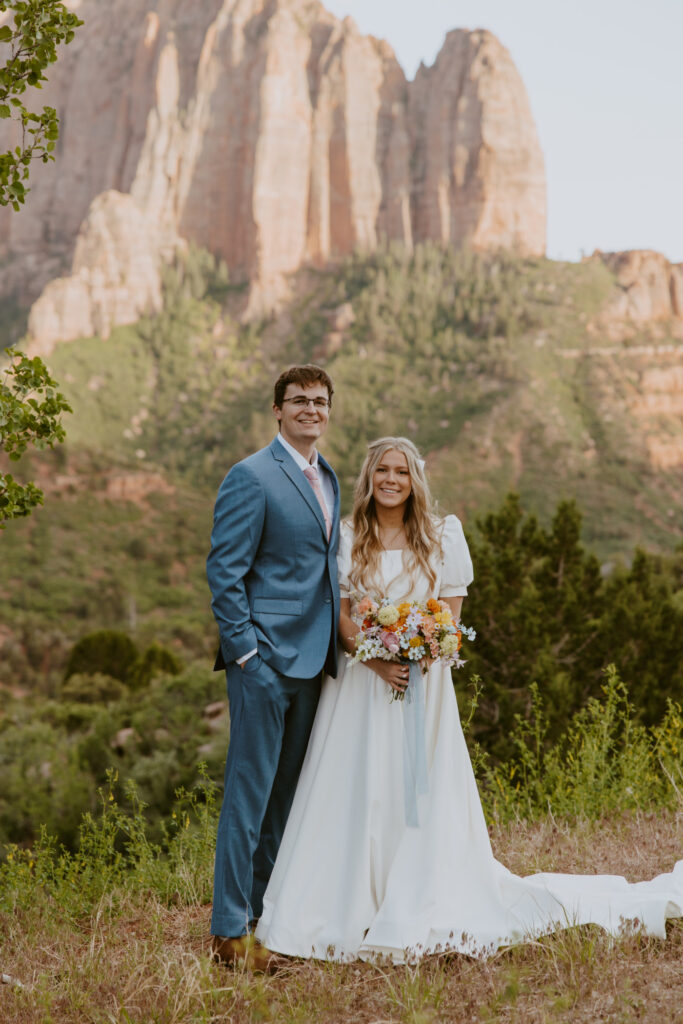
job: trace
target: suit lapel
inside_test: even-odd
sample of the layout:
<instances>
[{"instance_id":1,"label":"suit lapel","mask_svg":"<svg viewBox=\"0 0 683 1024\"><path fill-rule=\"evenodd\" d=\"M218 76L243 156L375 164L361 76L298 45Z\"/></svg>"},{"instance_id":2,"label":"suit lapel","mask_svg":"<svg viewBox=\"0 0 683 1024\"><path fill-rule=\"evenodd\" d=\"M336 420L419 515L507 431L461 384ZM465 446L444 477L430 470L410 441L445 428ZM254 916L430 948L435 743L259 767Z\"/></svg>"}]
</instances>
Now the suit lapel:
<instances>
[{"instance_id":1,"label":"suit lapel","mask_svg":"<svg viewBox=\"0 0 683 1024\"><path fill-rule=\"evenodd\" d=\"M327 530L323 514L314 491L302 471L276 437L270 447L274 458L279 462L281 468L295 486L318 521L326 541L327 541ZM338 488L335 486L335 509L338 501L337 494Z\"/></svg>"},{"instance_id":2,"label":"suit lapel","mask_svg":"<svg viewBox=\"0 0 683 1024\"><path fill-rule=\"evenodd\" d=\"M331 544L339 528L340 512L340 489L337 477L333 469L319 452L318 457L319 462L328 473L332 482L334 495L334 505L332 523L332 528L329 540Z\"/></svg>"}]
</instances>

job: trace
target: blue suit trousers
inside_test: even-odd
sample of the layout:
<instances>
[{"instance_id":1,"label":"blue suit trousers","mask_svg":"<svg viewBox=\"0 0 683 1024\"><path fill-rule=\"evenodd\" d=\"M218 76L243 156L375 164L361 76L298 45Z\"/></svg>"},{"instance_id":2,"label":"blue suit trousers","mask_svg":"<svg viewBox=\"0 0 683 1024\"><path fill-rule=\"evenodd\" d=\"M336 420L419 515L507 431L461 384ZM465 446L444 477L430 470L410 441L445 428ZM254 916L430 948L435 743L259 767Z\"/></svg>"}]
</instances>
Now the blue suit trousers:
<instances>
[{"instance_id":1,"label":"blue suit trousers","mask_svg":"<svg viewBox=\"0 0 683 1024\"><path fill-rule=\"evenodd\" d=\"M241 667L233 662L225 668L230 709L230 736L225 772L223 801L218 824L211 934L235 938L248 932L252 922L261 915L263 897L277 854L301 769L320 694L321 673L310 679L294 679L283 676L267 664L256 654Z\"/></svg>"}]
</instances>

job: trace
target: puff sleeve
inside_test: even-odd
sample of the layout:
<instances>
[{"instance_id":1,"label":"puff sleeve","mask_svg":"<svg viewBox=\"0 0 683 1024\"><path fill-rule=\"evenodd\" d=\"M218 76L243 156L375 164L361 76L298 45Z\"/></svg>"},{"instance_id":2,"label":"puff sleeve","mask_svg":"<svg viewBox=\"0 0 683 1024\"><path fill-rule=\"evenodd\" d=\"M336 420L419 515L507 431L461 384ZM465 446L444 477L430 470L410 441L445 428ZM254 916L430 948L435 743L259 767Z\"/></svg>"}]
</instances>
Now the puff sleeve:
<instances>
[{"instance_id":1,"label":"puff sleeve","mask_svg":"<svg viewBox=\"0 0 683 1024\"><path fill-rule=\"evenodd\" d=\"M341 598L346 598L350 596L350 590L349 575L351 567L352 533L352 528L343 520L340 525L340 538L337 558L338 578Z\"/></svg>"},{"instance_id":2,"label":"puff sleeve","mask_svg":"<svg viewBox=\"0 0 683 1024\"><path fill-rule=\"evenodd\" d=\"M441 570L441 582L438 597L445 598L467 595L467 588L473 579L473 568L469 551L460 520L454 515L448 515L444 521L442 539L442 548L443 554Z\"/></svg>"}]
</instances>

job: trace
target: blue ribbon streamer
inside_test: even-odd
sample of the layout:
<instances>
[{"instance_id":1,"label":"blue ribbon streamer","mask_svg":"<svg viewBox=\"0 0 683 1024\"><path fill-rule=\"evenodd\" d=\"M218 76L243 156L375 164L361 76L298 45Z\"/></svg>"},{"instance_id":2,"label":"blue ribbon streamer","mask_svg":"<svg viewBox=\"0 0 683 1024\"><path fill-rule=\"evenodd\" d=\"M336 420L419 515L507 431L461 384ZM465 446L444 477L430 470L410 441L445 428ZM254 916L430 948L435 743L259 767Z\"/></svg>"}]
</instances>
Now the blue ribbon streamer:
<instances>
[{"instance_id":1,"label":"blue ribbon streamer","mask_svg":"<svg viewBox=\"0 0 683 1024\"><path fill-rule=\"evenodd\" d=\"M406 823L408 827L419 828L417 797L428 792L428 780L425 732L425 689L422 670L418 663L410 661L408 685L403 702L404 740L403 744L404 788L404 796Z\"/></svg>"}]
</instances>

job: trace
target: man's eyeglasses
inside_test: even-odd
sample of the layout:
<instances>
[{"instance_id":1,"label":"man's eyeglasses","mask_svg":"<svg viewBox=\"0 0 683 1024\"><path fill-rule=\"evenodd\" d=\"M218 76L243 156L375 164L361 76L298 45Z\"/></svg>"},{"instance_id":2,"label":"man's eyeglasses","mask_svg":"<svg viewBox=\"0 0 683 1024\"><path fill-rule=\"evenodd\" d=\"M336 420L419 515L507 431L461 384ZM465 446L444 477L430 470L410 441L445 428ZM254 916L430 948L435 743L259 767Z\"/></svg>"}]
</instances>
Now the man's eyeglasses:
<instances>
[{"instance_id":1,"label":"man's eyeglasses","mask_svg":"<svg viewBox=\"0 0 683 1024\"><path fill-rule=\"evenodd\" d=\"M328 409L330 404L328 400L323 398L318 398L312 399L301 396L297 396L295 397L283 399L283 403L288 402L292 403L296 409L302 409L307 408L309 404L312 404L315 409L324 410Z\"/></svg>"}]
</instances>

